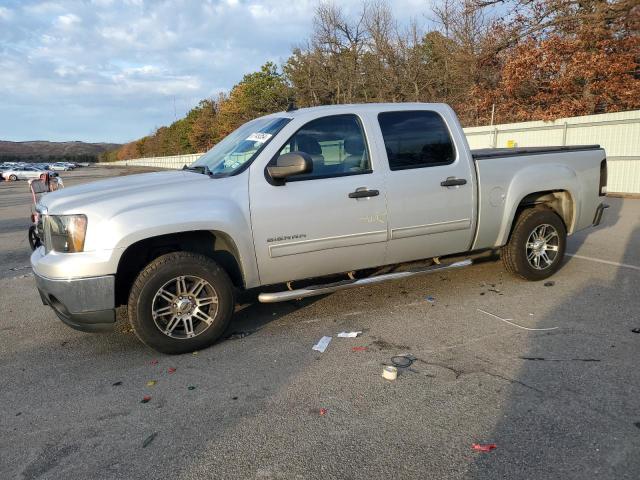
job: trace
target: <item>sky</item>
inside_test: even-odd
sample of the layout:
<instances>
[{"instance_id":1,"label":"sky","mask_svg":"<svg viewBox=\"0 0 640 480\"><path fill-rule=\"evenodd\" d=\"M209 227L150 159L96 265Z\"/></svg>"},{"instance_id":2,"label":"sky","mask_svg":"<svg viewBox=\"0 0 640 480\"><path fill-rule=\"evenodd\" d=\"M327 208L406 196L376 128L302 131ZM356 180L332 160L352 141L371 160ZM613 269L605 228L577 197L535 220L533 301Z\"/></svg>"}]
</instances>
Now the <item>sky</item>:
<instances>
[{"instance_id":1,"label":"sky","mask_svg":"<svg viewBox=\"0 0 640 480\"><path fill-rule=\"evenodd\" d=\"M268 60L283 64L293 48L309 37L316 0L73 0L48 1L0 0L0 140L22 141L31 140L109 142L123 143L144 136L182 116L202 99L230 89L245 74L256 70ZM428 0L387 0L400 23L412 19L425 20L428 13ZM340 0L339 4L347 10L356 11L362 0Z\"/></svg>"}]
</instances>

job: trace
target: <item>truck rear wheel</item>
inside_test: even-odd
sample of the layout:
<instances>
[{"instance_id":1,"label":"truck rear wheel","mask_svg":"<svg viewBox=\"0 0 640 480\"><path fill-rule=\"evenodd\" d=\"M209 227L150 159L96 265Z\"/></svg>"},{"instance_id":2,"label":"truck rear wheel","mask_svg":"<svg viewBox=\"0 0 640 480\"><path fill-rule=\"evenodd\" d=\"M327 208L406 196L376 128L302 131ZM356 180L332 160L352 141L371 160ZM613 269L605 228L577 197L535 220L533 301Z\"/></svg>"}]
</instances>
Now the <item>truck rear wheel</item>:
<instances>
[{"instance_id":1,"label":"truck rear wheel","mask_svg":"<svg viewBox=\"0 0 640 480\"><path fill-rule=\"evenodd\" d=\"M214 261L206 256L187 252L177 252L163 255L152 262L138 275L132 287L128 302L128 313L133 330L142 342L154 349L167 354L176 354L190 352L210 346L220 337L225 330L233 314L234 304L232 284L224 270Z\"/></svg>"},{"instance_id":2,"label":"truck rear wheel","mask_svg":"<svg viewBox=\"0 0 640 480\"><path fill-rule=\"evenodd\" d=\"M521 213L517 220L509 241L502 249L501 255L504 265L509 272L520 276L528 280L536 281L547 278L556 272L560 266L565 253L566 243L566 228L561 218L552 210L546 207L538 207L525 210Z\"/></svg>"}]
</instances>

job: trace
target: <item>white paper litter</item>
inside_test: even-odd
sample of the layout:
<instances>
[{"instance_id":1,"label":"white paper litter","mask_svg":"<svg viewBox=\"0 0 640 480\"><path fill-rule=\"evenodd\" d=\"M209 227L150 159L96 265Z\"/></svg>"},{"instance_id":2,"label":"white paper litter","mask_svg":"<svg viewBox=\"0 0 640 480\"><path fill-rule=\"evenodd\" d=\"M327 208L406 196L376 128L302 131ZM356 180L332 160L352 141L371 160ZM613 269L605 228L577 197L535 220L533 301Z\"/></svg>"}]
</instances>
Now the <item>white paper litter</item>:
<instances>
[{"instance_id":1,"label":"white paper litter","mask_svg":"<svg viewBox=\"0 0 640 480\"><path fill-rule=\"evenodd\" d=\"M312 349L320 352L324 352L331 341L333 337L327 336L323 336L316 345L313 346Z\"/></svg>"},{"instance_id":2,"label":"white paper litter","mask_svg":"<svg viewBox=\"0 0 640 480\"><path fill-rule=\"evenodd\" d=\"M344 338L354 338L358 336L358 335L362 333L361 331L354 331L350 332L342 332L338 333L337 337Z\"/></svg>"}]
</instances>

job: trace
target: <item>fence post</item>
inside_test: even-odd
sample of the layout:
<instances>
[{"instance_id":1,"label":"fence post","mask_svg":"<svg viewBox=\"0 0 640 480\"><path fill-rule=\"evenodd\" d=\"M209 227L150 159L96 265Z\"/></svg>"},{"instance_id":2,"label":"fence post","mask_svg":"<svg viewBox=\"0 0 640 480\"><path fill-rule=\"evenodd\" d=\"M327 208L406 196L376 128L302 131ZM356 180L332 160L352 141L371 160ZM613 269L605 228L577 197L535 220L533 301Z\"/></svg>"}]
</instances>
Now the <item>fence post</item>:
<instances>
[{"instance_id":1,"label":"fence post","mask_svg":"<svg viewBox=\"0 0 640 480\"><path fill-rule=\"evenodd\" d=\"M567 121L565 121L563 127L563 131L562 146L566 146L566 142L568 125Z\"/></svg>"}]
</instances>

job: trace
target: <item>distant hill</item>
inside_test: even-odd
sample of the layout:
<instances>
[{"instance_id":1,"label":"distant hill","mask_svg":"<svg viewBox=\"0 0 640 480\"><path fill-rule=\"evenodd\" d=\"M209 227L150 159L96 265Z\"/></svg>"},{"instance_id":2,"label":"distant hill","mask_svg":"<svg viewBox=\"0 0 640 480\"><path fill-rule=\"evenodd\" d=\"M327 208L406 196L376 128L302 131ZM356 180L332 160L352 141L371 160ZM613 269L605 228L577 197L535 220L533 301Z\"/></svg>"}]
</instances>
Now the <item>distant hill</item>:
<instances>
[{"instance_id":1,"label":"distant hill","mask_svg":"<svg viewBox=\"0 0 640 480\"><path fill-rule=\"evenodd\" d=\"M24 161L29 162L63 160L88 162L97 161L98 157L105 152L119 148L122 145L111 143L87 143L78 141L64 142L34 141L16 142L0 140L0 161Z\"/></svg>"}]
</instances>

